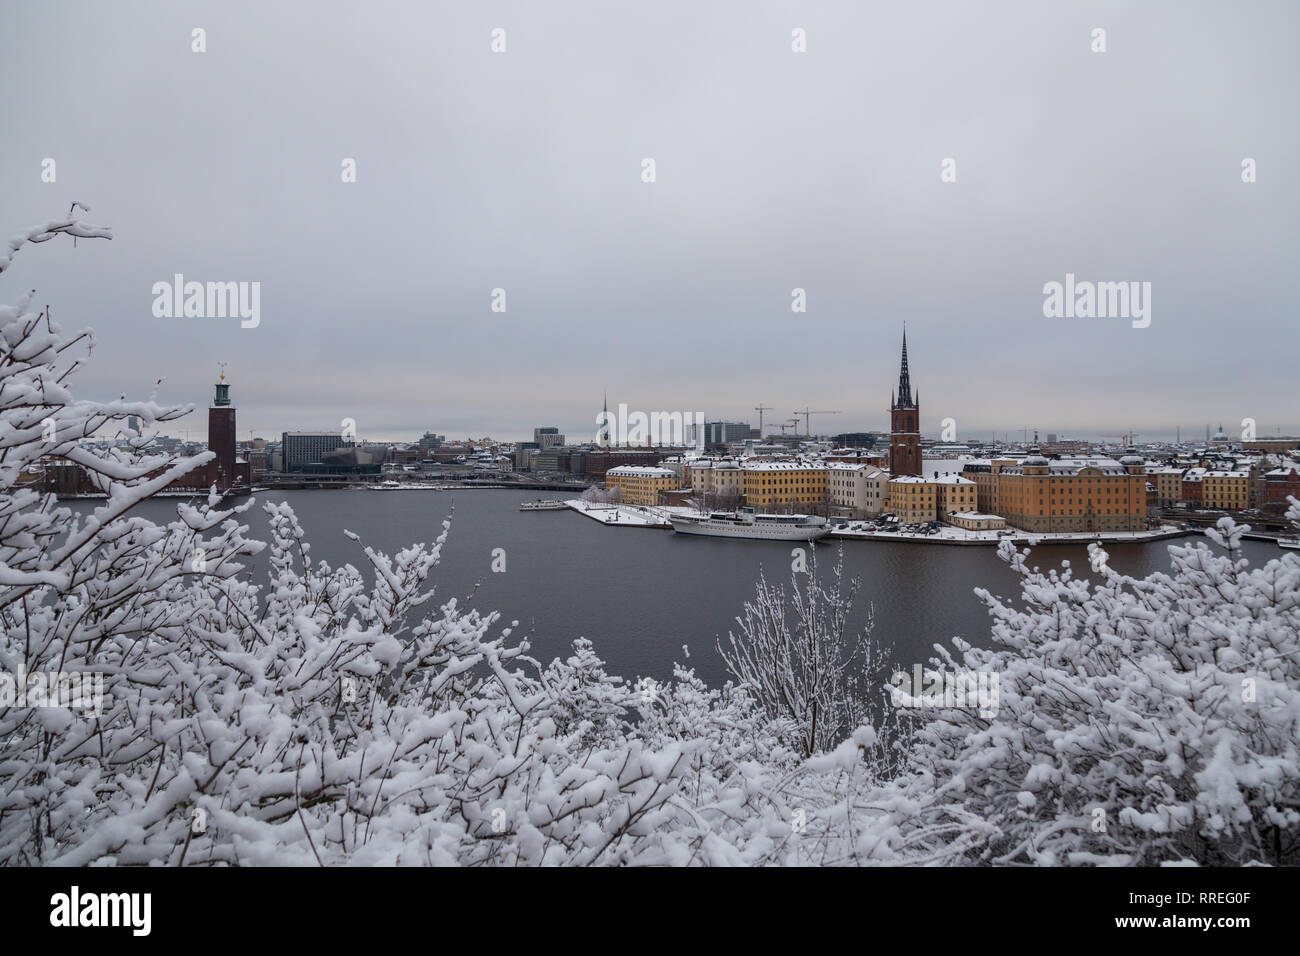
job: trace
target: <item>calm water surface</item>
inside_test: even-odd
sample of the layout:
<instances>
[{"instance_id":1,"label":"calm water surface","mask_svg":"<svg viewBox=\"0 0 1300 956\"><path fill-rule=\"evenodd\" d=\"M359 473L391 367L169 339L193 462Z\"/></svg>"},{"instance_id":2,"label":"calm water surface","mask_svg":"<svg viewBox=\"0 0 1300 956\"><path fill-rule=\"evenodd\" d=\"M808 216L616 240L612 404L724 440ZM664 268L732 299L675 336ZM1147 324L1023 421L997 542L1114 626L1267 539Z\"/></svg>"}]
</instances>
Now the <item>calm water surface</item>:
<instances>
[{"instance_id":1,"label":"calm water surface","mask_svg":"<svg viewBox=\"0 0 1300 956\"><path fill-rule=\"evenodd\" d=\"M669 679L674 662L685 662L712 685L728 678L714 644L733 627L762 567L770 579L789 580L791 543L689 537L658 530L608 527L570 511L519 512L518 504L539 494L515 490L373 491L360 489L261 493L247 518L252 536L267 539L262 501L289 501L307 534L313 560L364 567L364 555L342 530L357 532L367 545L390 554L413 542L434 540L454 503L455 510L449 540L434 574L439 601L473 594L472 605L483 611L496 610L531 634L532 655L543 662L566 654L573 638L588 637L613 674ZM893 659L907 665L928 660L933 646L957 636L987 647L989 616L972 591L979 586L1005 596L1015 594L1015 577L991 548L845 541L845 570L863 582L856 609L864 619L869 605L875 616L874 637L893 648ZM1151 545L1107 545L1113 568L1138 576L1169 568L1168 545L1207 539L1186 538ZM1088 567L1085 547L1038 547L1033 562L1047 568L1068 559L1076 569ZM160 522L175 514L176 499L146 501L140 513ZM1282 553L1274 544L1247 541L1246 556L1259 564ZM492 572L492 552L506 549L506 572ZM823 571L833 560L836 543L819 545ZM261 555L251 570L264 576L266 563ZM91 510L93 501L74 502L79 511Z\"/></svg>"}]
</instances>

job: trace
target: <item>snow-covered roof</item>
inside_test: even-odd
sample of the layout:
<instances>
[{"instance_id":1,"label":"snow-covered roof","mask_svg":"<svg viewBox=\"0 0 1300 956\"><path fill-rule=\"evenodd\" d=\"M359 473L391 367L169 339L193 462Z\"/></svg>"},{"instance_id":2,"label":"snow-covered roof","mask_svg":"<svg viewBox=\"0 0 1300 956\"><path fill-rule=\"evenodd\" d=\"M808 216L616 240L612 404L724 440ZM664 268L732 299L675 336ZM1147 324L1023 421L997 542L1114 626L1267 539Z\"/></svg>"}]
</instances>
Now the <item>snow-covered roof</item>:
<instances>
[{"instance_id":1,"label":"snow-covered roof","mask_svg":"<svg viewBox=\"0 0 1300 956\"><path fill-rule=\"evenodd\" d=\"M606 472L606 476L627 477L658 478L677 477L676 473L669 469L651 466L636 466L627 465L613 467Z\"/></svg>"},{"instance_id":2,"label":"snow-covered roof","mask_svg":"<svg viewBox=\"0 0 1300 956\"><path fill-rule=\"evenodd\" d=\"M824 462L814 461L782 461L780 462L759 462L745 465L745 471L793 471L824 470L828 467Z\"/></svg>"},{"instance_id":3,"label":"snow-covered roof","mask_svg":"<svg viewBox=\"0 0 1300 956\"><path fill-rule=\"evenodd\" d=\"M826 468L836 471L862 472L873 475L878 474L886 474L883 470L874 465L864 462L859 463L841 462L828 462Z\"/></svg>"}]
</instances>

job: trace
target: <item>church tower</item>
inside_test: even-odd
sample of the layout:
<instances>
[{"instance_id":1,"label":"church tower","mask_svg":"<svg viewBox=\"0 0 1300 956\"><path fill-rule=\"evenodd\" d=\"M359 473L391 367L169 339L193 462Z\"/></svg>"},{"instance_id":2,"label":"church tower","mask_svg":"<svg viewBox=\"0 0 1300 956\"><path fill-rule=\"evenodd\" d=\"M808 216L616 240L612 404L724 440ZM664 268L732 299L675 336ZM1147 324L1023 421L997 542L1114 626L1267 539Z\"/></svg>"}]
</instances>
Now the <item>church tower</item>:
<instances>
[{"instance_id":1,"label":"church tower","mask_svg":"<svg viewBox=\"0 0 1300 956\"><path fill-rule=\"evenodd\" d=\"M236 439L236 413L229 396L229 384L225 379L224 370L215 386L214 401L209 409L208 426L208 449L216 454L216 459L208 465L208 484L215 483L220 490L228 489L235 483Z\"/></svg>"},{"instance_id":2,"label":"church tower","mask_svg":"<svg viewBox=\"0 0 1300 956\"><path fill-rule=\"evenodd\" d=\"M608 447L610 444L610 421L608 409L607 394L606 390L604 400L604 404L602 412L598 417L599 425L597 437L597 445L601 447Z\"/></svg>"},{"instance_id":3,"label":"church tower","mask_svg":"<svg viewBox=\"0 0 1300 956\"><path fill-rule=\"evenodd\" d=\"M890 471L891 477L922 476L922 462L919 420L919 390L913 398L910 380L905 328L904 329L899 383L896 398L891 396L891 422Z\"/></svg>"}]
</instances>

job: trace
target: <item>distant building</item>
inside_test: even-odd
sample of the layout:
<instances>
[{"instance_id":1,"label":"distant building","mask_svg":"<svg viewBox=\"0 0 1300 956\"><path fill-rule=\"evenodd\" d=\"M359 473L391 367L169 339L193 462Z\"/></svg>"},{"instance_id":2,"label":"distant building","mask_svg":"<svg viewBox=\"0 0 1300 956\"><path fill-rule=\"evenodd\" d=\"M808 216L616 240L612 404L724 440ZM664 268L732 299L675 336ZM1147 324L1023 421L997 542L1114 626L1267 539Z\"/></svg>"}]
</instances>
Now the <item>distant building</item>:
<instances>
[{"instance_id":1,"label":"distant building","mask_svg":"<svg viewBox=\"0 0 1300 956\"><path fill-rule=\"evenodd\" d=\"M906 338L904 330L898 390L896 397L891 394L891 406L890 473L896 477L922 475L922 452L919 419L919 390L914 398L911 389Z\"/></svg>"},{"instance_id":2,"label":"distant building","mask_svg":"<svg viewBox=\"0 0 1300 956\"><path fill-rule=\"evenodd\" d=\"M759 512L778 513L825 513L829 507L828 482L828 467L820 461L794 461L745 463L745 504Z\"/></svg>"},{"instance_id":3,"label":"distant building","mask_svg":"<svg viewBox=\"0 0 1300 956\"><path fill-rule=\"evenodd\" d=\"M221 492L236 487L246 487L251 484L250 463L237 455L236 426L236 408L232 404L229 392L230 385L222 374L214 387L214 398L208 414L208 449L216 456L205 467L190 472L173 482L170 487L174 489L207 489L215 485Z\"/></svg>"},{"instance_id":4,"label":"distant building","mask_svg":"<svg viewBox=\"0 0 1300 956\"><path fill-rule=\"evenodd\" d=\"M327 454L341 448L351 447L352 442L344 440L341 432L283 432L281 441L282 471L287 472L300 471L306 465L323 462Z\"/></svg>"},{"instance_id":5,"label":"distant building","mask_svg":"<svg viewBox=\"0 0 1300 956\"><path fill-rule=\"evenodd\" d=\"M948 515L947 519L950 524L963 529L975 531L1000 530L1006 528L1006 521L1002 516L976 512L961 512Z\"/></svg>"},{"instance_id":6,"label":"distant building","mask_svg":"<svg viewBox=\"0 0 1300 956\"><path fill-rule=\"evenodd\" d=\"M224 381L224 371L215 385L214 399L208 413L208 447L216 456L210 470L212 479L220 489L230 488L235 482L236 441L236 409L232 406L229 394L229 383Z\"/></svg>"},{"instance_id":7,"label":"distant building","mask_svg":"<svg viewBox=\"0 0 1300 956\"><path fill-rule=\"evenodd\" d=\"M1259 506L1267 512L1276 513L1285 513L1289 507L1288 497L1300 498L1300 474L1295 467L1273 469L1262 475L1260 481Z\"/></svg>"},{"instance_id":8,"label":"distant building","mask_svg":"<svg viewBox=\"0 0 1300 956\"><path fill-rule=\"evenodd\" d=\"M740 442L759 437L748 423L719 421L721 422L706 422L702 425L691 425L692 435L683 436L692 441L699 445L702 433L704 447L722 447L734 442Z\"/></svg>"},{"instance_id":9,"label":"distant building","mask_svg":"<svg viewBox=\"0 0 1300 956\"><path fill-rule=\"evenodd\" d=\"M839 517L862 518L881 513L884 509L888 494L888 473L868 463L828 462L828 494L831 514Z\"/></svg>"},{"instance_id":10,"label":"distant building","mask_svg":"<svg viewBox=\"0 0 1300 956\"><path fill-rule=\"evenodd\" d=\"M559 432L558 427L539 427L534 429L534 441L538 448L543 450L556 446L563 446L565 443L565 436Z\"/></svg>"},{"instance_id":11,"label":"distant building","mask_svg":"<svg viewBox=\"0 0 1300 956\"><path fill-rule=\"evenodd\" d=\"M653 449L634 449L614 447L587 449L584 455L584 474L596 477L605 475L610 469L624 465L639 466L658 466L665 458L676 454L680 449L665 448Z\"/></svg>"},{"instance_id":12,"label":"distant building","mask_svg":"<svg viewBox=\"0 0 1300 956\"><path fill-rule=\"evenodd\" d=\"M1250 506L1250 491L1251 479L1248 472L1226 471L1206 471L1202 477L1202 506L1210 509L1236 511L1244 510Z\"/></svg>"},{"instance_id":13,"label":"distant building","mask_svg":"<svg viewBox=\"0 0 1300 956\"><path fill-rule=\"evenodd\" d=\"M692 458L684 463L683 480L692 490L701 509L735 510L743 503L745 487L745 474L740 461L732 458Z\"/></svg>"},{"instance_id":14,"label":"distant building","mask_svg":"<svg viewBox=\"0 0 1300 956\"><path fill-rule=\"evenodd\" d=\"M658 505L660 498L660 493L675 490L681 487L681 480L675 472L666 468L629 466L621 466L610 469L605 475L605 486L607 491L617 487L619 491L619 500L626 504L649 506Z\"/></svg>"},{"instance_id":15,"label":"distant building","mask_svg":"<svg viewBox=\"0 0 1300 956\"><path fill-rule=\"evenodd\" d=\"M944 474L933 479L938 489L936 507L938 520L947 521L951 514L973 512L977 511L977 487L975 481L957 474Z\"/></svg>"},{"instance_id":16,"label":"distant building","mask_svg":"<svg viewBox=\"0 0 1300 956\"><path fill-rule=\"evenodd\" d=\"M999 458L967 460L963 462L962 475L976 483L976 510L982 513L1000 514L997 476L1002 468L1017 464L1017 459L1003 457Z\"/></svg>"},{"instance_id":17,"label":"distant building","mask_svg":"<svg viewBox=\"0 0 1300 956\"><path fill-rule=\"evenodd\" d=\"M1182 475L1180 485L1180 499L1194 508L1200 508L1202 501L1203 478L1207 469L1200 467L1186 469Z\"/></svg>"},{"instance_id":18,"label":"distant building","mask_svg":"<svg viewBox=\"0 0 1300 956\"><path fill-rule=\"evenodd\" d=\"M1042 456L1036 443L1030 455L1017 465L1002 468L997 477L1000 512L1011 525L1032 532L1142 531L1147 525L1147 480L1145 462L1137 455L1127 455L1119 461L1100 457L1050 460Z\"/></svg>"},{"instance_id":19,"label":"distant building","mask_svg":"<svg viewBox=\"0 0 1300 956\"><path fill-rule=\"evenodd\" d=\"M832 440L837 446L845 448L853 448L872 449L879 438L875 433L865 432L847 432L832 436Z\"/></svg>"},{"instance_id":20,"label":"distant building","mask_svg":"<svg viewBox=\"0 0 1300 956\"><path fill-rule=\"evenodd\" d=\"M539 451L537 443L533 442L520 442L516 448L515 455L515 470L520 471L532 470L532 459Z\"/></svg>"},{"instance_id":21,"label":"distant building","mask_svg":"<svg viewBox=\"0 0 1300 956\"><path fill-rule=\"evenodd\" d=\"M939 513L939 486L935 480L916 475L904 475L891 478L888 484L888 497L887 508L903 523L916 523L937 520Z\"/></svg>"},{"instance_id":22,"label":"distant building","mask_svg":"<svg viewBox=\"0 0 1300 956\"><path fill-rule=\"evenodd\" d=\"M1156 494L1156 502L1159 507L1172 507L1182 500L1182 481L1184 469L1180 467L1165 466L1148 470L1148 481L1155 486Z\"/></svg>"},{"instance_id":23,"label":"distant building","mask_svg":"<svg viewBox=\"0 0 1300 956\"><path fill-rule=\"evenodd\" d=\"M1245 441L1241 443L1243 451L1260 451L1274 453L1280 453L1300 449L1300 437L1276 437L1269 439L1262 439L1250 441Z\"/></svg>"}]
</instances>

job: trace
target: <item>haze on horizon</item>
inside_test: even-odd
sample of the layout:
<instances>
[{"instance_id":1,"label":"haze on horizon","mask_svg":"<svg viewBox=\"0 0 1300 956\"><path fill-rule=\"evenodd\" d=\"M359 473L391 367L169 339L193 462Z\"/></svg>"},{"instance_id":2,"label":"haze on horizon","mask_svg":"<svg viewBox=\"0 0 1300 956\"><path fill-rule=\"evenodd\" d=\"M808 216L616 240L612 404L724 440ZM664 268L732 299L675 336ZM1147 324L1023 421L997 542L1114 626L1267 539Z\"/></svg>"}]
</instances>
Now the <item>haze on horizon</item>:
<instances>
[{"instance_id":1,"label":"haze on horizon","mask_svg":"<svg viewBox=\"0 0 1300 956\"><path fill-rule=\"evenodd\" d=\"M239 437L338 427L349 416L364 439L413 438L424 432L522 439L544 424L589 441L605 389L612 409L703 411L710 419L782 421L804 406L844 413L813 418L818 432L885 429L904 321L925 434L954 417L959 438L1036 429L1072 438L1137 431L1140 438L1193 437L1255 418L1260 436L1300 433L1295 302L1300 301L1295 48L1300 11L1294 4L1116 3L879 6L669 2L617 10L593 2L448 4L48 3L10 0L0 41L6 136L0 154L0 237L63 214L78 199L116 238L24 248L0 287L0 302L34 287L64 328L93 326L99 345L74 387L82 398L144 397L164 377L160 401L207 405L221 360L239 410ZM243 329L237 319L154 318L152 286L178 273L197 281L260 281L261 324ZM1044 318L1043 285L1065 278L1152 283L1152 321ZM201 411L169 429L203 434ZM807 313L791 312L793 288L806 289ZM791 52L792 29L806 30L807 53ZM940 182L941 162L956 159L957 182ZM1258 182L1242 183L1243 158L1256 160ZM490 311L494 288L507 290L507 312ZM341 182L343 159L356 159L357 182ZM57 182L41 182L43 159L57 161ZM205 29L207 52L191 52L193 28ZM1096 27L1106 29L1106 53L1089 49ZM491 52L493 29L505 29L506 53ZM641 182L645 157L656 160L656 182Z\"/></svg>"}]
</instances>

